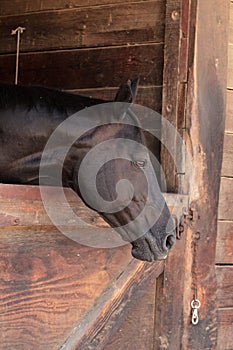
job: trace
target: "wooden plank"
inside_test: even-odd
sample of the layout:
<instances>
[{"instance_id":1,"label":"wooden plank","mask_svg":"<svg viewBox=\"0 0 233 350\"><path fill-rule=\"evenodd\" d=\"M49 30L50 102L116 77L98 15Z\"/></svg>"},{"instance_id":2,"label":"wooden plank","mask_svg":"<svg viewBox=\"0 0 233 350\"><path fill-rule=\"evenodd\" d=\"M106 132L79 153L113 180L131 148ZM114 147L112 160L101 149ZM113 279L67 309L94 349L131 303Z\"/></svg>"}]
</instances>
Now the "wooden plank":
<instances>
[{"instance_id":1,"label":"wooden plank","mask_svg":"<svg viewBox=\"0 0 233 350\"><path fill-rule=\"evenodd\" d=\"M222 166L222 170L221 175L224 177L233 177L233 134L229 134L225 133L224 140L223 160Z\"/></svg>"},{"instance_id":2,"label":"wooden plank","mask_svg":"<svg viewBox=\"0 0 233 350\"><path fill-rule=\"evenodd\" d=\"M42 11L54 10L71 9L83 7L97 6L104 5L120 3L123 5L126 3L131 3L133 0L124 0L126 1L120 0L68 0L70 1L64 0L33 0L35 1L22 0L18 1L16 0L9 2L9 0L1 0L0 5L0 12L2 16L11 15L18 15L26 13ZM146 0L137 0L137 2L142 2Z\"/></svg>"},{"instance_id":3,"label":"wooden plank","mask_svg":"<svg viewBox=\"0 0 233 350\"><path fill-rule=\"evenodd\" d=\"M191 61L194 64L190 67L188 88L187 115L191 117L187 122L189 130L189 139L192 151L192 165L190 172L192 183L190 190L190 200L191 206L194 210L194 217L188 230L184 266L186 275L184 283L183 312L184 329L181 348L195 350L204 349L217 350L217 309L216 297L217 283L215 275L215 255L217 235L217 217L224 132L226 79L227 75L227 41L222 39L227 37L228 17L228 8L229 2L224 0L204 1L198 0L193 2L197 5L196 10L195 35L195 51ZM191 322L191 310L188 306L195 295L195 289L201 302L201 307L199 311L199 324L194 327Z\"/></svg>"},{"instance_id":4,"label":"wooden plank","mask_svg":"<svg viewBox=\"0 0 233 350\"><path fill-rule=\"evenodd\" d=\"M229 31L228 42L231 44L233 44L233 4L231 1L230 5L229 14Z\"/></svg>"},{"instance_id":5,"label":"wooden plank","mask_svg":"<svg viewBox=\"0 0 233 350\"><path fill-rule=\"evenodd\" d=\"M52 224L45 210L43 202L41 198L40 190L39 186L17 185L0 184L0 227L6 227L13 226L17 227L34 226L51 226ZM76 223L78 229L96 230L96 228L109 228L109 226L97 213L85 206L81 199L77 195L75 192L68 188L63 189L68 203L64 203L64 202L56 187L46 187L46 195L48 196L50 205L62 214L66 209L68 205L83 222L80 224ZM188 196L164 193L164 197L167 204L172 213L178 218L182 216L184 208L188 208ZM64 223L64 227L69 224L70 223ZM109 234L111 234L111 230L110 228Z\"/></svg>"},{"instance_id":6,"label":"wooden plank","mask_svg":"<svg viewBox=\"0 0 233 350\"><path fill-rule=\"evenodd\" d=\"M225 132L233 133L233 91L231 90L227 90L227 104L226 117L225 128Z\"/></svg>"},{"instance_id":7,"label":"wooden plank","mask_svg":"<svg viewBox=\"0 0 233 350\"><path fill-rule=\"evenodd\" d=\"M1 44L0 53L15 53L16 49L16 40L11 34L11 30L18 27L19 24L26 29L21 38L20 49L21 52L27 52L88 47L107 46L148 42L154 42L161 43L164 39L164 28L165 2L161 0L138 3L102 6L95 8L76 9L72 10L49 12L32 14L28 15L2 17L0 24L0 34Z\"/></svg>"},{"instance_id":8,"label":"wooden plank","mask_svg":"<svg viewBox=\"0 0 233 350\"><path fill-rule=\"evenodd\" d=\"M217 293L218 304L220 308L233 307L233 282L232 284L233 278L233 267L232 265L230 266L217 266L216 268L217 284L218 288Z\"/></svg>"},{"instance_id":9,"label":"wooden plank","mask_svg":"<svg viewBox=\"0 0 233 350\"><path fill-rule=\"evenodd\" d=\"M89 310L93 311L96 307L102 309L103 305L99 299L102 293L107 289L109 298L108 302L115 302L115 294L108 289L115 285L116 280L119 286L121 280L120 276L132 260L129 245L116 249L96 249L80 245L67 238L54 228L23 228L19 229L10 227L10 229L0 229L0 294L1 350L24 349L30 350L35 349L59 349L76 326L82 323L91 322L85 316ZM135 268L131 264L131 272Z\"/></svg>"},{"instance_id":10,"label":"wooden plank","mask_svg":"<svg viewBox=\"0 0 233 350\"><path fill-rule=\"evenodd\" d=\"M217 245L216 248L216 263L223 264L233 264L233 221L230 222L220 221L219 220L218 225Z\"/></svg>"},{"instance_id":11,"label":"wooden plank","mask_svg":"<svg viewBox=\"0 0 233 350\"><path fill-rule=\"evenodd\" d=\"M189 66L189 47L191 47L193 38L190 35L190 21L195 23L195 12L191 8L191 2L186 0L167 0L166 11L165 34L164 74L163 87L163 110L162 114L179 132L183 132L185 125L185 113L184 113L187 95L186 82ZM155 326L155 349L180 349L184 332L183 323L183 300L185 280L185 269L187 269L189 254L185 253L186 245L186 238L177 243L172 252L170 253L166 262L164 274L159 280L156 299L158 300L157 304ZM161 161L166 177L168 191L177 192L178 186L178 179L177 172L183 172L183 162L180 158L180 169L175 169L174 160L164 146L161 152ZM180 151L176 145L176 140L165 134L163 129L163 136L164 144L170 146L177 156ZM182 182L182 187L179 191L186 191ZM186 231L183 236L186 237Z\"/></svg>"},{"instance_id":12,"label":"wooden plank","mask_svg":"<svg viewBox=\"0 0 233 350\"><path fill-rule=\"evenodd\" d=\"M110 290L103 294L98 306L87 314L84 321L79 326L75 328L71 336L67 340L63 347L66 350L74 350L78 349L82 350L86 349L93 350L97 350L104 349L106 344L119 326L125 316L125 311L128 308L131 301L131 295L135 294L136 300L140 294L140 288L136 288L141 285L144 292L148 285L145 288L145 283L151 278L154 280L156 278L163 272L163 262L159 261L152 264L137 262L131 263L115 283Z\"/></svg>"},{"instance_id":13,"label":"wooden plank","mask_svg":"<svg viewBox=\"0 0 233 350\"><path fill-rule=\"evenodd\" d=\"M233 178L230 178L222 177L221 180L220 194L219 203L219 209L218 216L219 220L227 220L231 221L233 217Z\"/></svg>"},{"instance_id":14,"label":"wooden plank","mask_svg":"<svg viewBox=\"0 0 233 350\"><path fill-rule=\"evenodd\" d=\"M233 44L229 44L228 47L228 75L227 86L229 89L233 89Z\"/></svg>"},{"instance_id":15,"label":"wooden plank","mask_svg":"<svg viewBox=\"0 0 233 350\"><path fill-rule=\"evenodd\" d=\"M233 322L233 308L228 308L230 309L220 309L218 312L218 318L219 322L218 329L218 344L217 349L226 350L232 350L233 348L232 326Z\"/></svg>"},{"instance_id":16,"label":"wooden plank","mask_svg":"<svg viewBox=\"0 0 233 350\"><path fill-rule=\"evenodd\" d=\"M40 188L36 186L6 185L0 183L0 227L9 226L51 226L52 224L45 210L40 193ZM83 222L80 226L80 228L87 229L96 229L96 227L110 227L97 213L86 207L78 196L70 189L64 189L65 195L67 199L67 203L64 203L57 192L56 187L47 187L46 192L49 196L51 205L59 212L65 211L68 204L76 214Z\"/></svg>"},{"instance_id":17,"label":"wooden plank","mask_svg":"<svg viewBox=\"0 0 233 350\"><path fill-rule=\"evenodd\" d=\"M154 350L154 328L155 306L155 301L156 279L153 278L147 290L141 290L141 295L137 300L133 294L131 297L132 299L130 304L128 310L125 311L125 318L115 335L111 337L108 344L104 348L104 350L113 350L120 349L131 350L135 348L135 344L137 344L137 349L144 350Z\"/></svg>"},{"instance_id":18,"label":"wooden plank","mask_svg":"<svg viewBox=\"0 0 233 350\"><path fill-rule=\"evenodd\" d=\"M118 86L130 78L141 77L141 85L151 85L162 86L163 44L147 44L145 45L140 45L120 47L72 50L48 52L32 54L22 54L20 58L19 77L19 84L35 84L45 86L52 86L57 88L68 89L93 88L102 87L113 87ZM5 55L0 57L0 71L1 81L9 82L13 82L14 78L15 62L15 55Z\"/></svg>"},{"instance_id":19,"label":"wooden plank","mask_svg":"<svg viewBox=\"0 0 233 350\"><path fill-rule=\"evenodd\" d=\"M162 103L162 87L151 86L145 87L147 86L139 86L135 103L148 107L155 111L159 113L161 113ZM106 88L86 89L72 90L72 92L91 97L96 98L105 99L103 100L113 101L115 98L116 94L118 90L118 87L114 88L115 87L111 88Z\"/></svg>"},{"instance_id":20,"label":"wooden plank","mask_svg":"<svg viewBox=\"0 0 233 350\"><path fill-rule=\"evenodd\" d=\"M185 126L185 117L187 85L188 63L189 55L190 27L189 18L190 20L191 1L185 1L178 0L174 1L167 1L166 14L166 22L164 58L163 91L163 109L162 114L177 130L183 137L183 130ZM163 144L167 144L169 148L174 150L173 153L176 158L176 166L171 155L165 146L162 147L161 159L166 177L168 190L172 192L177 192L178 184L180 180L181 174L184 174L185 170L183 166L184 162L182 158L182 151L179 147L176 137L172 138L164 131L163 136ZM172 80L174 84L170 84Z\"/></svg>"}]
</instances>

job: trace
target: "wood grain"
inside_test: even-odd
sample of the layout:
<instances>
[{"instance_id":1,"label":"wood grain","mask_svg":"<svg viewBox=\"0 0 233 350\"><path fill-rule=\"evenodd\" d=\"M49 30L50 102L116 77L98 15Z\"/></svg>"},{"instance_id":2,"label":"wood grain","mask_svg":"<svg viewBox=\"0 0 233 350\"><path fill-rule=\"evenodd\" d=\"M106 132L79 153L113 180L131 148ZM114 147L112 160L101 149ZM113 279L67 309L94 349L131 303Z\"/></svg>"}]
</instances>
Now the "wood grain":
<instances>
[{"instance_id":1,"label":"wood grain","mask_svg":"<svg viewBox=\"0 0 233 350\"><path fill-rule=\"evenodd\" d=\"M224 140L223 158L222 169L222 173L221 173L223 177L233 177L233 134L229 134L225 133Z\"/></svg>"},{"instance_id":2,"label":"wood grain","mask_svg":"<svg viewBox=\"0 0 233 350\"><path fill-rule=\"evenodd\" d=\"M137 94L135 103L148 107L155 111L159 113L161 112L162 98L162 87L152 86L139 86ZM118 88L103 88L89 89L85 89L71 90L72 92L91 97L96 98L105 99L103 100L113 101L115 98Z\"/></svg>"},{"instance_id":3,"label":"wood grain","mask_svg":"<svg viewBox=\"0 0 233 350\"><path fill-rule=\"evenodd\" d=\"M233 266L228 265L230 266L217 266L216 268L216 272L218 288L217 294L218 302L219 307L222 308L232 307L233 309L233 282L232 284L233 278Z\"/></svg>"},{"instance_id":4,"label":"wood grain","mask_svg":"<svg viewBox=\"0 0 233 350\"><path fill-rule=\"evenodd\" d=\"M224 221L219 221L218 224L217 247L216 245L216 263L223 264L233 264L233 221L226 222Z\"/></svg>"},{"instance_id":5,"label":"wood grain","mask_svg":"<svg viewBox=\"0 0 233 350\"><path fill-rule=\"evenodd\" d=\"M233 4L231 1L230 5L229 14L229 27L228 38L228 42L231 44L233 44Z\"/></svg>"},{"instance_id":6,"label":"wood grain","mask_svg":"<svg viewBox=\"0 0 233 350\"><path fill-rule=\"evenodd\" d=\"M217 349L220 350L232 350L233 348L232 326L233 322L233 308L228 308L230 309L220 309L218 312L219 327L218 328L218 344Z\"/></svg>"},{"instance_id":7,"label":"wood grain","mask_svg":"<svg viewBox=\"0 0 233 350\"><path fill-rule=\"evenodd\" d=\"M135 348L135 344L137 344L137 349L144 350L154 350L154 329L155 307L155 301L156 279L152 278L151 282L148 286L147 290L140 289L140 296L137 301L136 296L132 295L130 304L128 308L125 312L125 318L116 333L110 339L108 343L104 348L104 350L114 350L119 349L131 350Z\"/></svg>"},{"instance_id":8,"label":"wood grain","mask_svg":"<svg viewBox=\"0 0 233 350\"><path fill-rule=\"evenodd\" d=\"M15 228L1 229L0 234L1 238L0 251L0 289L1 293L0 304L1 339L0 348L5 350L20 349L30 350L35 349L46 349L57 350L65 341L72 331L82 320L87 311L92 309L100 295L116 280L132 259L128 245L119 249L96 249L79 245L65 237L54 228L44 228L28 227L19 229Z\"/></svg>"},{"instance_id":9,"label":"wood grain","mask_svg":"<svg viewBox=\"0 0 233 350\"><path fill-rule=\"evenodd\" d=\"M217 305L216 301L217 281L215 275L215 255L217 235L217 223L218 203L223 146L225 110L225 98L227 71L227 41L222 39L227 37L228 9L229 1L219 0L213 2L197 0L192 2L196 8L191 18L196 20L192 23L195 36L194 52L190 51L191 56L189 60L192 64L189 71L187 113L191 118L187 118L190 123L188 131L192 148L192 183L190 195L191 207L198 212L188 230L184 270L186 274L184 285L183 312L184 331L182 339L182 348L195 350L206 349L217 349L218 328L217 317ZM190 309L187 307L194 296L195 288L201 302L200 319L197 327L193 327L190 321ZM191 289L186 287L191 285Z\"/></svg>"},{"instance_id":10,"label":"wood grain","mask_svg":"<svg viewBox=\"0 0 233 350\"><path fill-rule=\"evenodd\" d=\"M85 317L89 320L89 324L85 320L75 329L70 337L64 345L65 350L83 350L87 349L92 350L102 350L121 323L124 318L131 303L132 295L135 295L136 301L140 295L140 288L136 288L140 285L142 287L143 293L148 287L147 282L158 277L163 272L163 262L160 261L153 264L138 262L130 263L127 268L117 280L113 286L100 297L99 306L91 310Z\"/></svg>"},{"instance_id":11,"label":"wood grain","mask_svg":"<svg viewBox=\"0 0 233 350\"><path fill-rule=\"evenodd\" d=\"M18 185L0 184L0 227L6 227L13 226L17 227L34 226L52 226L53 224L46 211L44 205L41 195L39 186ZM68 188L63 189L67 202L65 202L61 196L60 192L58 192L59 188L50 186L52 187L42 187L46 192L46 197L49 201L49 207L54 208L56 212L58 212L60 217L62 217L63 212L66 213L66 208L70 207L74 212L82 221L81 223L75 222L75 224L64 221L60 226L65 228L71 225L71 228L82 230L83 234L87 231L89 233L98 229L100 235L100 228L107 229L109 228L109 234L113 235L113 231L107 223L101 218L99 214L87 207L77 195L75 192ZM182 216L184 208L188 208L188 196L165 193L163 195L168 206L173 215L176 215L178 219Z\"/></svg>"},{"instance_id":12,"label":"wood grain","mask_svg":"<svg viewBox=\"0 0 233 350\"><path fill-rule=\"evenodd\" d=\"M40 189L38 186L8 185L0 184L0 226L49 226L53 225L47 214L41 199ZM66 211L66 208L70 206L75 213L82 221L78 227L85 229L92 229L104 227L109 227L109 225L94 211L86 207L79 197L70 189L67 188L63 190L68 203L65 203L58 192L56 187L44 187L48 196L50 205L58 211L61 214ZM64 222L64 226L68 225L68 222Z\"/></svg>"},{"instance_id":13,"label":"wood grain","mask_svg":"<svg viewBox=\"0 0 233 350\"><path fill-rule=\"evenodd\" d=\"M219 207L218 216L219 220L225 220L232 221L233 217L233 178L230 178L222 177L221 180L220 194L219 203Z\"/></svg>"},{"instance_id":14,"label":"wood grain","mask_svg":"<svg viewBox=\"0 0 233 350\"><path fill-rule=\"evenodd\" d=\"M225 128L225 132L233 133L233 91L229 90L227 90L227 98L226 117Z\"/></svg>"},{"instance_id":15,"label":"wood grain","mask_svg":"<svg viewBox=\"0 0 233 350\"><path fill-rule=\"evenodd\" d=\"M132 46L75 50L59 51L30 54L22 54L20 60L20 65L19 84L39 85L67 89L95 88L100 87L114 87L118 86L129 79L133 79L140 76L141 85L151 85L162 86L163 44L146 44ZM15 55L5 55L0 57L0 71L1 81L9 82L13 82L14 78L15 60Z\"/></svg>"},{"instance_id":16,"label":"wood grain","mask_svg":"<svg viewBox=\"0 0 233 350\"><path fill-rule=\"evenodd\" d=\"M16 47L15 37L10 35L12 29L17 28L18 24L27 29L21 37L20 52L28 52L48 50L69 49L73 48L106 46L130 44L146 42L154 42L161 43L164 39L164 28L165 2L161 0L159 1L153 1L121 5L110 5L93 8L78 9L62 11L46 12L42 14L38 13L27 15L3 17L0 22L0 33L1 44L0 53L15 53Z\"/></svg>"},{"instance_id":17,"label":"wood grain","mask_svg":"<svg viewBox=\"0 0 233 350\"><path fill-rule=\"evenodd\" d=\"M1 15L5 16L8 15L18 15L26 13L35 12L39 12L53 10L58 10L80 8L85 7L105 5L120 3L123 5L126 3L130 3L134 1L130 0L124 0L126 1L120 0L48 0L44 1L38 0L31 1L25 0L19 0L21 1L14 0L10 2L7 0L1 0L0 7ZM137 2L143 2L146 0L137 0Z\"/></svg>"},{"instance_id":18,"label":"wood grain","mask_svg":"<svg viewBox=\"0 0 233 350\"><path fill-rule=\"evenodd\" d=\"M229 89L233 89L233 44L229 44L228 47L228 75L227 86Z\"/></svg>"}]
</instances>

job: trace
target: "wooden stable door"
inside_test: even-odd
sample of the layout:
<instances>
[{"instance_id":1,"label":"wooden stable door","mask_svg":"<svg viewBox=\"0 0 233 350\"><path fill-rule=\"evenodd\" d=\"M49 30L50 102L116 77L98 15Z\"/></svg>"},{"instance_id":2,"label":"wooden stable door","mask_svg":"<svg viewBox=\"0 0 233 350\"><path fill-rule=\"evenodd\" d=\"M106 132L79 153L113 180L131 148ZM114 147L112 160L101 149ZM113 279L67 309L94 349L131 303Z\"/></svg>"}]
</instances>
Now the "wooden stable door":
<instances>
[{"instance_id":1,"label":"wooden stable door","mask_svg":"<svg viewBox=\"0 0 233 350\"><path fill-rule=\"evenodd\" d=\"M162 108L164 117L175 127L184 140L192 161L190 168L175 139L168 139L179 161L176 167L166 147L162 147L161 160L170 194L165 196L170 207L177 203L177 217L186 209L185 231L166 261L150 264L137 261L131 257L129 246L107 250L82 246L70 240L53 227L44 211L38 188L8 185L0 185L0 250L1 326L0 349L9 350L23 349L74 350L98 349L183 350L217 349L217 312L216 297L215 252L217 228L217 213L224 128L227 44L225 40L228 14L225 0L181 0L127 1L123 9L119 0L110 5L103 1L90 1L88 7L77 1L58 1L31 2L25 0L20 3L4 1L0 4L3 41L0 70L1 78L6 81L13 81L15 56L12 42L4 28L25 23L26 31L23 35L20 74L21 83L34 83L74 90L98 97L113 98L117 86L131 74L142 77L138 101L158 111ZM73 208L87 223L87 227L79 227L83 232L108 226L94 213L86 209L73 193L68 191L67 196ZM191 302L197 296L201 304L198 310L199 321L196 326L191 323ZM62 204L50 188L51 197L58 210ZM112 31L110 18L122 18L125 12L130 16L115 23ZM96 35L95 30L105 21L107 25ZM71 35L70 22L76 27L76 37ZM100 17L102 5L109 17ZM54 32L56 28L62 29L58 37ZM98 26L92 25L95 19L99 19Z\"/></svg>"}]
</instances>

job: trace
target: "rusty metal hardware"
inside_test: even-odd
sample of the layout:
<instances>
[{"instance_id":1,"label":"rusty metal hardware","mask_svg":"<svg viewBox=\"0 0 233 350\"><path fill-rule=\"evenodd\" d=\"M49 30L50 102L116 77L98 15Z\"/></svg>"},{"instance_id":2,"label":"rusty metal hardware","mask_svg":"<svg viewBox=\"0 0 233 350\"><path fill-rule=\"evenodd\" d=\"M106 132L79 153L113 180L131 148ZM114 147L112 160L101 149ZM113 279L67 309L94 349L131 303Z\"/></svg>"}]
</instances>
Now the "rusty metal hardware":
<instances>
[{"instance_id":1,"label":"rusty metal hardware","mask_svg":"<svg viewBox=\"0 0 233 350\"><path fill-rule=\"evenodd\" d=\"M197 219L198 221L199 216L197 210L194 208L191 207L187 209L185 208L183 209L183 213L180 218L179 221L176 215L173 215L172 214L176 229L176 237L179 241L181 239L183 234L185 231L188 224L192 222L196 222Z\"/></svg>"}]
</instances>

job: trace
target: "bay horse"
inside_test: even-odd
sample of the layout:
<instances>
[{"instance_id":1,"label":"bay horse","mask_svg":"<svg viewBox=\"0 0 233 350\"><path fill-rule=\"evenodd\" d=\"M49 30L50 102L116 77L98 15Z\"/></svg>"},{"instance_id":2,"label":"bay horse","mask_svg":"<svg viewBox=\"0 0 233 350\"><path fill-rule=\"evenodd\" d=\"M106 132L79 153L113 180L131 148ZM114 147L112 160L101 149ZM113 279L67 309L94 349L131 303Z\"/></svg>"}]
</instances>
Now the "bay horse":
<instances>
[{"instance_id":1,"label":"bay horse","mask_svg":"<svg viewBox=\"0 0 233 350\"><path fill-rule=\"evenodd\" d=\"M19 86L0 83L0 136L1 147L0 160L0 183L39 185L40 164L43 152L47 142L54 131L59 125L72 115L86 108L101 105L110 102L104 100L87 97L53 89L35 86ZM135 232L119 231L123 239L132 243L132 255L139 260L149 261L165 259L176 240L175 233L170 212L165 202L160 191L155 173L150 170L149 179L145 180L144 167L153 167L145 147L144 154L137 154L137 147L133 153L128 151L127 160L119 157L107 162L101 168L96 179L98 190L103 198L110 203L116 198L117 194L116 190L118 182L122 179L127 179L131 184L131 201L118 211L98 210L99 214L114 228L125 227L143 211L148 195L148 181L151 188L152 188L150 210L156 218L155 223L144 233L139 225L135 227ZM145 141L142 130L138 127L122 122L126 111L119 110L113 117L114 123L103 123L82 135L72 146L63 164L62 181L63 186L72 188L90 208L96 210L83 196L84 191L91 199L92 195L85 181L85 175L80 180L79 172L83 159L96 145L107 140L118 139L134 140L138 143L145 145ZM116 95L115 102L130 104L134 102L137 90L138 80L133 80L121 85ZM56 179L51 176L51 170L59 161L59 157L47 164L48 178L47 185L56 185ZM102 118L106 120L106 116L100 116ZM147 220L146 213L144 219Z\"/></svg>"}]
</instances>

